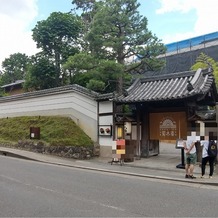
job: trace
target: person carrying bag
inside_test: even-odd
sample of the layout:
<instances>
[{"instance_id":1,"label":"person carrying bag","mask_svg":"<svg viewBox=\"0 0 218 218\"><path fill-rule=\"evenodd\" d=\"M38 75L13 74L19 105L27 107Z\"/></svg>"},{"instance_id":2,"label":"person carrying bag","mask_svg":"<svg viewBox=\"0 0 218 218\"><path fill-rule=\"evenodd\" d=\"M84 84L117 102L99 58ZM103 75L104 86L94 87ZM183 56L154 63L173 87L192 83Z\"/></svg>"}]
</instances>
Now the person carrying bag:
<instances>
[{"instance_id":1,"label":"person carrying bag","mask_svg":"<svg viewBox=\"0 0 218 218\"><path fill-rule=\"evenodd\" d=\"M212 178L214 171L214 165L217 155L217 143L213 140L209 140L209 136L205 136L204 139L206 140L202 141L201 140L201 145L203 146L202 150L202 154L201 171L201 178L204 178L206 166L207 163L209 162L210 169L209 174L209 178Z\"/></svg>"}]
</instances>

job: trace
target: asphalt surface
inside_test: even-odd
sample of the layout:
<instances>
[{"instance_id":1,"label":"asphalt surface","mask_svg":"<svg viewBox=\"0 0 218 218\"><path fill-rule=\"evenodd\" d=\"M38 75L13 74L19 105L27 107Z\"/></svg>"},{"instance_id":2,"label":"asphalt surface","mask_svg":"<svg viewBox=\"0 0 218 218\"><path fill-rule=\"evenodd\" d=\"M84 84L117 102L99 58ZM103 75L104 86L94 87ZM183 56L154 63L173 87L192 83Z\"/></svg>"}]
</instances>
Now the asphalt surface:
<instances>
[{"instance_id":1,"label":"asphalt surface","mask_svg":"<svg viewBox=\"0 0 218 218\"><path fill-rule=\"evenodd\" d=\"M200 178L201 173L200 163L197 163L194 170L194 175L198 178L194 179L185 179L185 170L182 168L178 168L182 162L180 152L164 152L156 156L152 156L148 158L144 158L136 159L132 162L124 162L122 165L118 162L112 162L111 164L112 158L102 158L98 157L87 160L77 160L68 158L58 157L51 155L41 154L23 150L14 149L12 148L0 147L0 155L17 158L21 158L34 161L37 161L49 164L59 165L67 167L71 167L104 172L116 174L122 174L132 176L144 177L148 178L157 179L187 183L191 183L195 184L204 185L218 186L218 167L215 167L213 178L209 179L208 173L209 169L209 166L206 167L206 173L204 179Z\"/></svg>"}]
</instances>

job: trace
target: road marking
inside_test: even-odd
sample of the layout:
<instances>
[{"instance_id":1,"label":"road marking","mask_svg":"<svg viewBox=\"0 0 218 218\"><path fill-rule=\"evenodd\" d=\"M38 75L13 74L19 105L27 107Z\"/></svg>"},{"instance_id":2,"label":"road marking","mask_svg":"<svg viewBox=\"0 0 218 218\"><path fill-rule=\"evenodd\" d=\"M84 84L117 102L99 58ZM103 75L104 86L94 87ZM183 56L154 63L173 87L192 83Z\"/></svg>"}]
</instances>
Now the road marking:
<instances>
[{"instance_id":1,"label":"road marking","mask_svg":"<svg viewBox=\"0 0 218 218\"><path fill-rule=\"evenodd\" d=\"M125 211L126 210L115 206L108 205L101 203L100 204L100 205L105 207L110 208L121 211Z\"/></svg>"},{"instance_id":2,"label":"road marking","mask_svg":"<svg viewBox=\"0 0 218 218\"><path fill-rule=\"evenodd\" d=\"M52 189L47 188L40 186L34 185L29 183L25 183L17 179L4 175L1 174L0 177L4 178L10 181L20 184L30 187L31 187L45 191L46 191L58 194L67 195L63 193ZM85 199L80 197L77 197L73 195L70 195L70 197L74 197L73 198L81 201L84 202L84 201L89 202L93 204L97 204L104 207L110 208L115 210L124 211L126 210L121 208L111 205L106 204L92 200ZM69 196L68 193L67 196Z\"/></svg>"},{"instance_id":3,"label":"road marking","mask_svg":"<svg viewBox=\"0 0 218 218\"><path fill-rule=\"evenodd\" d=\"M6 179L17 183L21 183L21 181L14 178L3 175L0 175L1 177Z\"/></svg>"},{"instance_id":4,"label":"road marking","mask_svg":"<svg viewBox=\"0 0 218 218\"><path fill-rule=\"evenodd\" d=\"M28 183L23 182L14 178L6 176L7 175L0 175L0 177L4 178L10 181L18 183L29 187L33 187L37 189L40 189L46 191L44 190L51 192L56 192L56 193L58 192L52 189L50 189L39 186Z\"/></svg>"}]
</instances>

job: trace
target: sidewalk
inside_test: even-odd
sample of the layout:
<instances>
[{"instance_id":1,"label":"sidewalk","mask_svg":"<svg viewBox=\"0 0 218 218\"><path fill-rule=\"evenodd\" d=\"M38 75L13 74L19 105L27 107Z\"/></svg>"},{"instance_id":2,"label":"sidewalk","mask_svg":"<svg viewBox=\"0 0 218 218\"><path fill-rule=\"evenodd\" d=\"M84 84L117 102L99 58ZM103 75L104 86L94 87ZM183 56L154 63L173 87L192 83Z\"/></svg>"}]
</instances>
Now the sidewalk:
<instances>
[{"instance_id":1,"label":"sidewalk","mask_svg":"<svg viewBox=\"0 0 218 218\"><path fill-rule=\"evenodd\" d=\"M175 167L181 163L181 157L180 150L175 151L171 152L166 151L161 154L147 158L142 158L139 160L135 160L132 162L125 162L122 166L118 163L111 164L111 158L103 158L97 157L92 159L86 160L79 160L64 158L43 154L36 153L28 151L15 149L12 148L0 147L0 155L22 158L51 164L60 165L69 167L80 168L90 170L101 171L111 173L115 173L133 176L146 177L146 178L161 179L170 181L174 181L188 183L192 183L202 185L213 185L218 186L218 177L217 168L215 167L214 175L212 179L208 179L208 175L209 165L206 169L206 174L204 179L200 179L200 175L201 170L198 162L195 167L194 174L197 178L195 179L185 179L185 170L180 168Z\"/></svg>"}]
</instances>

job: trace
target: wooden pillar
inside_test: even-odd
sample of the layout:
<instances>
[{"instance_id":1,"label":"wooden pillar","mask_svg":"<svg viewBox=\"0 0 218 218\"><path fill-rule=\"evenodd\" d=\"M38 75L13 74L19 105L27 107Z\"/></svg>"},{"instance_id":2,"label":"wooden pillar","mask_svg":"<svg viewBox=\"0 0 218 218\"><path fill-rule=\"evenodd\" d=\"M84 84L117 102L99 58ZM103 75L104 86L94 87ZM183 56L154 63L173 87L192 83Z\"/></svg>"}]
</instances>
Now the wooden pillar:
<instances>
[{"instance_id":1,"label":"wooden pillar","mask_svg":"<svg viewBox=\"0 0 218 218\"><path fill-rule=\"evenodd\" d=\"M137 155L140 159L141 155L141 109L140 105L136 105L137 109L137 118L136 116L137 122L137 150L138 148L137 152Z\"/></svg>"},{"instance_id":2,"label":"wooden pillar","mask_svg":"<svg viewBox=\"0 0 218 218\"><path fill-rule=\"evenodd\" d=\"M150 136L149 131L149 113L148 109L146 105L143 105L141 112L142 112L141 115L142 124L141 122L142 129L141 127L142 131L142 134L141 132L142 136L140 137L142 137L142 141L141 145L143 154L141 154L145 157L148 157L149 155L149 134Z\"/></svg>"}]
</instances>

